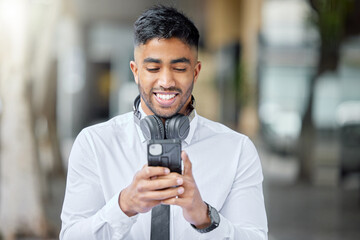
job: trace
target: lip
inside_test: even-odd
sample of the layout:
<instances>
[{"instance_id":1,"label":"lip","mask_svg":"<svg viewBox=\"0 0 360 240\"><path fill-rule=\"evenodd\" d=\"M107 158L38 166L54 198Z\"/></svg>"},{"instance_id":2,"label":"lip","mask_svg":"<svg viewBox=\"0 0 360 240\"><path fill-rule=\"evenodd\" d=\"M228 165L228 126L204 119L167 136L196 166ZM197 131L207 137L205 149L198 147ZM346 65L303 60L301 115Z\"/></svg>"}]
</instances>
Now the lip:
<instances>
[{"instance_id":1,"label":"lip","mask_svg":"<svg viewBox=\"0 0 360 240\"><path fill-rule=\"evenodd\" d=\"M168 107L172 105L176 100L178 96L178 93L176 92L154 92L154 96L156 100L160 105L164 107ZM166 100L164 99L159 98L157 95L158 94L166 95L175 94L175 97L171 99Z\"/></svg>"}]
</instances>

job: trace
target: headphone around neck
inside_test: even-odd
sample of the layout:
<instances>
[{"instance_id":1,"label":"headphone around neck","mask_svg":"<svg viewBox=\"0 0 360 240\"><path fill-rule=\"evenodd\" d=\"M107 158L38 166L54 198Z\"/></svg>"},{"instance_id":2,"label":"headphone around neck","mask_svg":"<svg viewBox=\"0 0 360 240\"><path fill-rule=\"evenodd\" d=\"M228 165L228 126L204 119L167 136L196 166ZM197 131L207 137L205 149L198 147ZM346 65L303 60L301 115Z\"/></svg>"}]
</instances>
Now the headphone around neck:
<instances>
[{"instance_id":1,"label":"headphone around neck","mask_svg":"<svg viewBox=\"0 0 360 240\"><path fill-rule=\"evenodd\" d=\"M194 109L193 105L195 101L193 96L187 112L190 112L188 116L183 115L178 113L172 117L166 120L164 125L162 121L159 117L155 115L151 115L141 118L141 113L139 110L140 102L141 102L139 94L135 99L133 109L135 122L139 125L146 140L155 139L177 139L184 140L188 136L190 129L190 122L194 116Z\"/></svg>"}]
</instances>

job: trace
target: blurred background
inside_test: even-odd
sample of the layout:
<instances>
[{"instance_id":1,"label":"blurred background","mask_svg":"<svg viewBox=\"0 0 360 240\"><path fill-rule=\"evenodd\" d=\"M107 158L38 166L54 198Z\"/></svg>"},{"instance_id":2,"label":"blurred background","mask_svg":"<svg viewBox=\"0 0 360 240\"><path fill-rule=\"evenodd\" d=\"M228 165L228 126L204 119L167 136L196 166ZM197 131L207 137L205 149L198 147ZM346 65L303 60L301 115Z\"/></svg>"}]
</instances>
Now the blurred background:
<instances>
[{"instance_id":1,"label":"blurred background","mask_svg":"<svg viewBox=\"0 0 360 240\"><path fill-rule=\"evenodd\" d=\"M199 56L203 67L194 91L198 113L212 120L219 121L251 138L257 147L262 162L264 175L264 193L269 224L269 240L360 239L360 0L174 0L170 1L126 0L0 0L0 235L0 239L57 239L61 227L60 214L64 195L68 156L75 138L81 129L131 110L137 91L128 63L133 57L133 23L146 8L158 3L177 7L193 20L201 34Z\"/></svg>"}]
</instances>

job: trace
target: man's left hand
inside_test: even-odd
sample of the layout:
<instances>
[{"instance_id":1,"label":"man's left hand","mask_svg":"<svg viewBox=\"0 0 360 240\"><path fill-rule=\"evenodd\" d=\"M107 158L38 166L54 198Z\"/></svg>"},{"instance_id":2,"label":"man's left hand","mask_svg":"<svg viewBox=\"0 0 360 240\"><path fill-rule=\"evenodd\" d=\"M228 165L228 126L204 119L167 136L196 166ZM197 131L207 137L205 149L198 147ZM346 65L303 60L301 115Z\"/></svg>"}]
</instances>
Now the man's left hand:
<instances>
[{"instance_id":1,"label":"man's left hand","mask_svg":"<svg viewBox=\"0 0 360 240\"><path fill-rule=\"evenodd\" d=\"M161 203L171 205L176 205L180 206L183 210L183 215L186 220L187 221L195 226L200 229L205 228L211 224L211 221L208 215L208 211L207 206L202 199L192 174L192 165L190 161L186 152L182 151L181 156L184 165L183 180L184 193L176 197L167 199L162 201Z\"/></svg>"}]
</instances>

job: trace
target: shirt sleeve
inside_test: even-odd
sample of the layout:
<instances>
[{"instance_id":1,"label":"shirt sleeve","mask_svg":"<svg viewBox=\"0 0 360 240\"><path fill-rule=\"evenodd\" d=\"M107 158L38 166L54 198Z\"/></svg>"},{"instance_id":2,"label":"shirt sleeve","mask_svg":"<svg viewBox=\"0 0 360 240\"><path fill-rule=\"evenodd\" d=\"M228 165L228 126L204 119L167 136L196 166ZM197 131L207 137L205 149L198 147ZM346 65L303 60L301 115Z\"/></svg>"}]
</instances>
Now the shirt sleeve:
<instances>
[{"instance_id":1,"label":"shirt sleeve","mask_svg":"<svg viewBox=\"0 0 360 240\"><path fill-rule=\"evenodd\" d=\"M207 233L199 234L199 239L219 239L264 240L268 239L267 233L268 231L266 214L262 187L263 177L260 160L254 145L248 138L242 143L240 157L236 174L231 190L225 201L224 205L220 210L218 209L220 216L220 225L215 229Z\"/></svg>"},{"instance_id":2,"label":"shirt sleeve","mask_svg":"<svg viewBox=\"0 0 360 240\"><path fill-rule=\"evenodd\" d=\"M127 235L132 226L136 221L137 216L129 217L123 213L118 204L118 198L120 193L116 193L110 200L106 201L104 198L102 187L100 183L97 166L90 142L90 138L86 135L86 130L83 130L79 135L75 141L69 158L67 182L63 207L61 215L62 227L60 234L60 240L67 240L74 239L79 240L84 239L88 240L93 239L124 239Z\"/></svg>"}]
</instances>

